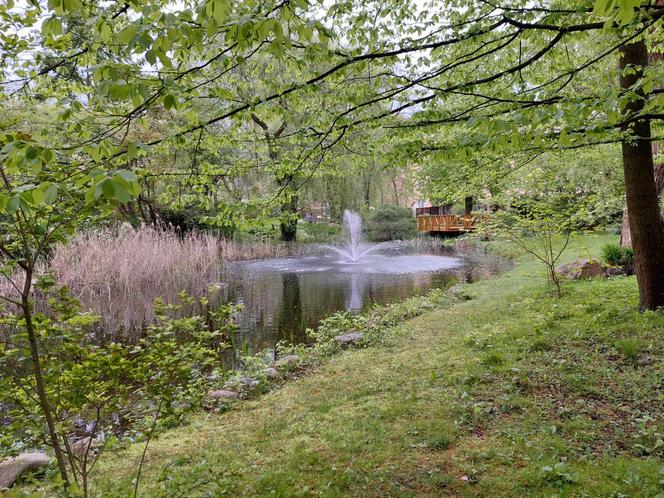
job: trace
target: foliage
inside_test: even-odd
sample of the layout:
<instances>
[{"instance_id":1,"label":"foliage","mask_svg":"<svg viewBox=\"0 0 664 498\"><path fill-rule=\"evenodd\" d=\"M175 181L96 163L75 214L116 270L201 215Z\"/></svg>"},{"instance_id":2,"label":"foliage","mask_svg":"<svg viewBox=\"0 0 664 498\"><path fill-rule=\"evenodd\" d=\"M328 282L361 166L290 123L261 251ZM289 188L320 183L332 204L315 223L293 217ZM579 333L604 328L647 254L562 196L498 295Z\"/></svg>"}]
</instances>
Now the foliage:
<instances>
[{"instance_id":1,"label":"foliage","mask_svg":"<svg viewBox=\"0 0 664 498\"><path fill-rule=\"evenodd\" d=\"M518 209L504 210L494 215L491 221L486 224L486 229L499 237L509 240L525 253L533 256L545 266L547 279L551 291L560 297L562 293L561 284L561 277L555 270L569 242L571 231L568 218L544 204L540 203L529 205L527 210Z\"/></svg>"},{"instance_id":2,"label":"foliage","mask_svg":"<svg viewBox=\"0 0 664 498\"><path fill-rule=\"evenodd\" d=\"M531 177L529 195L503 194L497 197L501 202L503 208L492 214L489 220L485 223L488 230L498 236L512 241L520 250L533 256L545 266L547 279L552 290L556 295L561 296L561 278L555 270L567 246L571 233L593 225L597 218L597 213L602 210L603 202L593 195L579 195L565 186L567 182L558 178L555 171L540 171Z\"/></svg>"},{"instance_id":3,"label":"foliage","mask_svg":"<svg viewBox=\"0 0 664 498\"><path fill-rule=\"evenodd\" d=\"M369 240L378 242L394 240L403 240L411 238L417 234L415 222L412 213L409 209L394 205L384 205L378 207L370 212L366 222L366 232Z\"/></svg>"},{"instance_id":4,"label":"foliage","mask_svg":"<svg viewBox=\"0 0 664 498\"><path fill-rule=\"evenodd\" d=\"M551 151L570 154L588 147L616 155L616 143L650 149L650 136L641 136L634 128L662 118L662 64L629 64L622 73L623 88L616 87L614 70L619 52L629 46L658 45L662 39L661 6L648 1L543 2L534 7L515 0L499 6L485 1L431 0L424 9L420 2L350 0L329 5L301 0L175 2L158 0L83 5L79 0L32 1L17 5L12 0L0 4L2 40L0 178L1 272L13 290L2 295L17 330L18 349L23 351L29 383L39 402L64 487L69 477L50 395L57 386L50 385L51 341L73 326L34 305L38 293L53 288L51 277L40 275L55 247L83 225L113 217L115 209L124 217L158 226L161 213L171 213L184 224L203 226L221 233L250 232L270 236L279 228L294 237L301 188L312 185L309 197L325 191L336 214L352 202L369 205L379 197L373 184L392 184L396 203L400 186L409 182L400 171L422 167L422 179L438 183L430 192L443 198L443 183L463 183L455 195L483 192L534 199L534 206L505 202L504 232L546 265L548 277L561 292L553 267L559 256L556 231L596 225L616 211L616 161L603 168L598 153L589 168L581 158L572 161L579 174L548 166ZM661 248L642 243L636 253L650 263ZM586 206L571 226L564 223L579 198ZM511 192L506 182L521 176L534 180ZM639 202L642 185L629 185L628 200ZM530 244L525 234L540 235L543 251ZM562 189L540 189L539 178ZM639 278L642 287L661 278Z\"/></svg>"},{"instance_id":5,"label":"foliage","mask_svg":"<svg viewBox=\"0 0 664 498\"><path fill-rule=\"evenodd\" d=\"M614 266L633 267L634 261L634 254L632 248L627 247L623 247L619 244L613 243L605 245L602 249L602 259L608 264Z\"/></svg>"},{"instance_id":6,"label":"foliage","mask_svg":"<svg viewBox=\"0 0 664 498\"><path fill-rule=\"evenodd\" d=\"M299 225L298 236L298 241L308 243L329 243L333 242L337 239L340 232L340 227L338 224L318 223L302 223Z\"/></svg>"},{"instance_id":7,"label":"foliage","mask_svg":"<svg viewBox=\"0 0 664 498\"><path fill-rule=\"evenodd\" d=\"M225 346L221 338L233 324L222 321L220 328L210 330L204 317L171 318L182 304L170 305L158 301L156 309L158 322L148 327L144 336L136 344L98 343L88 333L95 316L80 312L78 303L69 297L66 289L51 290L49 313L34 314L35 333L40 340L40 365L48 400L58 437L63 443L71 479L85 496L89 493L90 475L103 449L112 447L120 440L128 437L149 443L160 426L169 426L181 419L186 412L200 405L200 398L207 384L206 376L219 364L219 353ZM6 422L2 427L3 452L19 452L26 449L38 448L49 442L45 430L43 409L38 400L27 341L24 319L18 314L6 314L2 321L4 340L0 362L2 377L2 404ZM180 301L190 304L192 299L182 293ZM138 475L142 464L138 461Z\"/></svg>"}]
</instances>

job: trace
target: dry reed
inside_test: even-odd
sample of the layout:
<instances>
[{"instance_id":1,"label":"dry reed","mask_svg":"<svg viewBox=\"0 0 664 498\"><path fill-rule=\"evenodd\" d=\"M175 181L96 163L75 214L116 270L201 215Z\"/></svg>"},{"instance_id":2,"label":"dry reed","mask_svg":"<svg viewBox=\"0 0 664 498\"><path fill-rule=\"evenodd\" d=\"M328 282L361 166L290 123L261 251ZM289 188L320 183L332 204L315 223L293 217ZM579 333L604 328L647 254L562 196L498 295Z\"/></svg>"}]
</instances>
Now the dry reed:
<instances>
[{"instance_id":1,"label":"dry reed","mask_svg":"<svg viewBox=\"0 0 664 498\"><path fill-rule=\"evenodd\" d=\"M119 230L104 230L77 234L68 243L55 247L49 265L59 285L68 287L73 295L81 302L82 308L100 316L101 320L95 331L99 340L135 340L149 323L155 321L154 300L161 297L167 302L177 302L180 292L196 297L205 296L214 298L218 302L225 297L217 291L212 296L207 292L211 284L219 284L223 261L241 260L287 256L290 247L266 239L243 242L219 238L209 234L195 233L183 234L146 227L136 229L124 224ZM0 284L0 295L16 297L16 293L6 278ZM44 296L35 295L38 308L45 309ZM21 275L13 276L14 281L22 281Z\"/></svg>"}]
</instances>

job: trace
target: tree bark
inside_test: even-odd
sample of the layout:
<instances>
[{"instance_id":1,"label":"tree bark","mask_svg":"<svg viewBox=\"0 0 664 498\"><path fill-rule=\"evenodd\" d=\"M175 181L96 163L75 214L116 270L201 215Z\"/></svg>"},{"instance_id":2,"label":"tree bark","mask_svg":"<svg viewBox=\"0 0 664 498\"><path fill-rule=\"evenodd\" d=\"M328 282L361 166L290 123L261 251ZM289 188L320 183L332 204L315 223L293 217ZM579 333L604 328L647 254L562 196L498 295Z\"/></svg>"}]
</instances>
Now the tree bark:
<instances>
[{"instance_id":1,"label":"tree bark","mask_svg":"<svg viewBox=\"0 0 664 498\"><path fill-rule=\"evenodd\" d=\"M465 214L468 215L472 213L473 209L473 197L471 196L466 196L464 199L465 210Z\"/></svg>"},{"instance_id":2,"label":"tree bark","mask_svg":"<svg viewBox=\"0 0 664 498\"><path fill-rule=\"evenodd\" d=\"M622 216L620 236L620 245L623 247L632 247L632 241L627 208L625 206ZM657 163L654 168L654 173L658 196L661 196L662 191L664 188L664 163ZM664 54L659 52L648 51L647 57L649 66L664 59ZM652 150L653 156L659 155L662 151L661 143L656 142L652 144ZM664 6L664 0L657 0L656 5L660 6Z\"/></svg>"},{"instance_id":3,"label":"tree bark","mask_svg":"<svg viewBox=\"0 0 664 498\"><path fill-rule=\"evenodd\" d=\"M660 215L656 184L653 172L653 154L650 141L651 135L649 119L639 119L625 127L623 131L631 131L633 137L623 139L622 151L627 209L635 261L635 271L638 283L640 296L639 308L644 309L655 309L664 305L664 260L661 256L661 252L664 248L664 224ZM620 85L623 90L630 89L643 75L643 68L648 65L647 48L643 41L626 45L621 49L620 68ZM631 116L641 111L644 106L644 99L641 95L625 106L623 111L626 116ZM624 70L627 66L631 69L627 75Z\"/></svg>"},{"instance_id":4,"label":"tree bark","mask_svg":"<svg viewBox=\"0 0 664 498\"><path fill-rule=\"evenodd\" d=\"M298 206L299 200L297 190L291 187L294 179L292 175L289 175L279 180L279 184L283 189L282 194L280 228L280 236L282 241L287 242L292 242L296 241L297 235Z\"/></svg>"},{"instance_id":5,"label":"tree bark","mask_svg":"<svg viewBox=\"0 0 664 498\"><path fill-rule=\"evenodd\" d=\"M620 237L620 246L632 248L632 242L631 233L628 216L628 209L625 207L622 214ZM662 192L664 189L664 163L657 163L654 167L654 174L658 198L661 197ZM660 154L661 144L659 143L653 143L652 145L653 155Z\"/></svg>"}]
</instances>

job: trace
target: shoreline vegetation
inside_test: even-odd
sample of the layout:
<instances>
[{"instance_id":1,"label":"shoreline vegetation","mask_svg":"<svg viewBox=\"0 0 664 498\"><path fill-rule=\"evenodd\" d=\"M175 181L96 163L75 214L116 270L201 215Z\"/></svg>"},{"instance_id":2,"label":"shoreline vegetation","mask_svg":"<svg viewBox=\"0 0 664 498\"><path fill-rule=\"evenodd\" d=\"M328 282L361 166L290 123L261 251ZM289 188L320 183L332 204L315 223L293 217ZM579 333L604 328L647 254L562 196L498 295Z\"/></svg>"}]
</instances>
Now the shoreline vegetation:
<instances>
[{"instance_id":1,"label":"shoreline vegetation","mask_svg":"<svg viewBox=\"0 0 664 498\"><path fill-rule=\"evenodd\" d=\"M254 496L406 496L437 495L468 496L553 496L654 496L662 492L662 444L664 401L661 396L664 367L661 340L664 318L661 312L636 312L636 279L625 277L564 282L563 298L549 297L535 261L523 256L514 269L498 277L393 305L360 318L339 313L321 324L308 360L301 346L281 351L279 356L297 354L303 360L282 368L272 390L263 396L223 403L220 410L192 415L187 425L163 433L150 446L141 483L142 494L149 496L249 495ZM136 444L104 454L97 472L97 494L120 497L129 488L141 446ZM610 236L589 234L573 238L564 260L598 255ZM363 331L363 343L372 347L352 348L341 354L333 336L348 331ZM494 251L506 247L492 242Z\"/></svg>"}]
</instances>

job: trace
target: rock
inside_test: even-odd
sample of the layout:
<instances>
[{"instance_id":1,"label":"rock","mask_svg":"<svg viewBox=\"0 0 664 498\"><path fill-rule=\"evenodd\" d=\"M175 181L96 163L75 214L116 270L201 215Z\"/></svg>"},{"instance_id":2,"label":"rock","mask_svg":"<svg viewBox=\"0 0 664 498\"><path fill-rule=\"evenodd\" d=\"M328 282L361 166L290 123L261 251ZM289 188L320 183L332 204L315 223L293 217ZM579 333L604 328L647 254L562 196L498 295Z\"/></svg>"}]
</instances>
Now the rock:
<instances>
[{"instance_id":1,"label":"rock","mask_svg":"<svg viewBox=\"0 0 664 498\"><path fill-rule=\"evenodd\" d=\"M269 378L274 378L278 377L278 372L275 368L271 367L267 368L264 371L265 376Z\"/></svg>"},{"instance_id":2,"label":"rock","mask_svg":"<svg viewBox=\"0 0 664 498\"><path fill-rule=\"evenodd\" d=\"M555 270L560 275L576 280L576 279L597 277L604 276L605 268L600 261L583 258L574 262L558 266Z\"/></svg>"},{"instance_id":3,"label":"rock","mask_svg":"<svg viewBox=\"0 0 664 498\"><path fill-rule=\"evenodd\" d=\"M35 471L49 464L50 459L45 453L39 452L32 452L30 453L24 453L20 454L16 457L8 458L0 463L0 488L8 488L12 486L17 478L23 473L27 471Z\"/></svg>"},{"instance_id":4,"label":"rock","mask_svg":"<svg viewBox=\"0 0 664 498\"><path fill-rule=\"evenodd\" d=\"M455 295L459 293L463 292L463 284L455 284L447 289L446 292L449 294Z\"/></svg>"},{"instance_id":5,"label":"rock","mask_svg":"<svg viewBox=\"0 0 664 498\"><path fill-rule=\"evenodd\" d=\"M237 383L246 388L252 388L258 385L259 381L256 379L249 377L245 376L238 379Z\"/></svg>"},{"instance_id":6,"label":"rock","mask_svg":"<svg viewBox=\"0 0 664 498\"><path fill-rule=\"evenodd\" d=\"M299 355L291 354L293 355L287 355L279 359L274 363L274 367L278 368L286 366L291 366L300 363L301 359Z\"/></svg>"},{"instance_id":7,"label":"rock","mask_svg":"<svg viewBox=\"0 0 664 498\"><path fill-rule=\"evenodd\" d=\"M608 277L624 275L628 274L628 272L625 268L621 267L609 266L604 268L604 275Z\"/></svg>"},{"instance_id":8,"label":"rock","mask_svg":"<svg viewBox=\"0 0 664 498\"><path fill-rule=\"evenodd\" d=\"M77 457L84 457L89 447L89 453L96 449L100 447L102 443L101 439L97 438L92 438L88 436L74 441L70 442L69 447L73 455Z\"/></svg>"},{"instance_id":9,"label":"rock","mask_svg":"<svg viewBox=\"0 0 664 498\"><path fill-rule=\"evenodd\" d=\"M335 336L334 339L337 343L343 346L347 346L362 341L364 336L360 333L353 331L344 334Z\"/></svg>"},{"instance_id":10,"label":"rock","mask_svg":"<svg viewBox=\"0 0 664 498\"><path fill-rule=\"evenodd\" d=\"M213 390L208 392L208 398L212 400L234 400L239 399L239 393L230 390L222 389L217 390Z\"/></svg>"}]
</instances>

